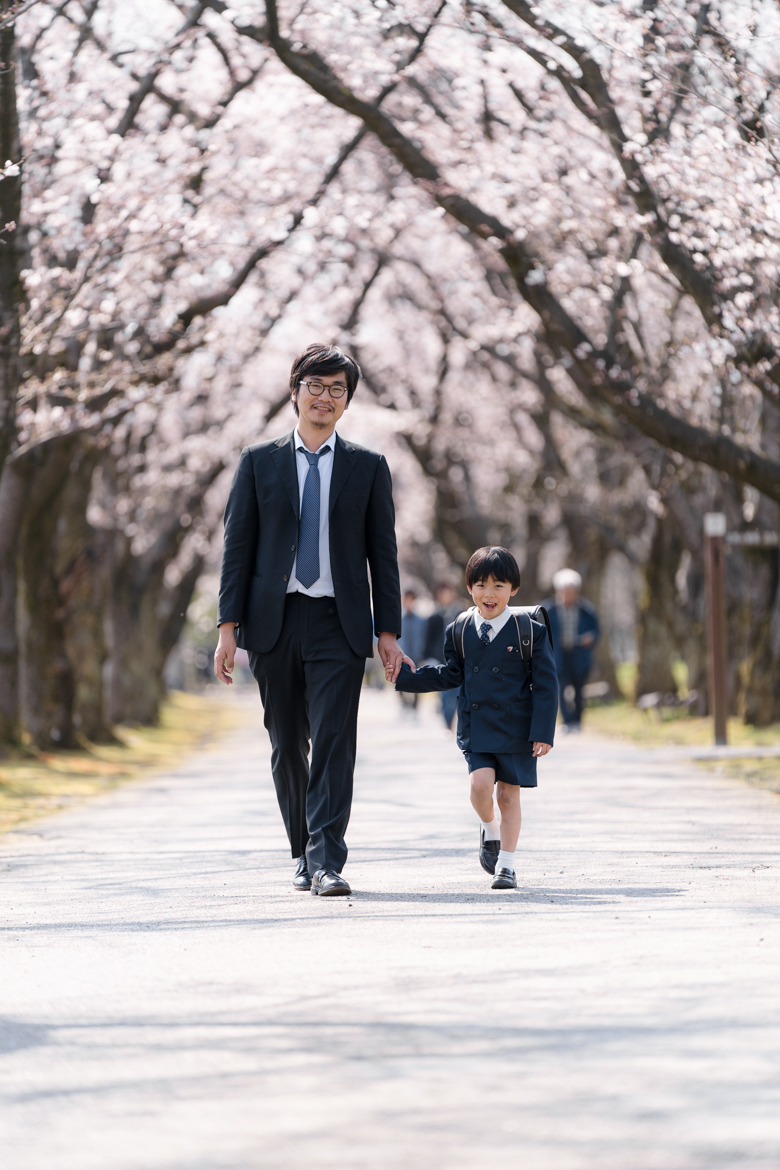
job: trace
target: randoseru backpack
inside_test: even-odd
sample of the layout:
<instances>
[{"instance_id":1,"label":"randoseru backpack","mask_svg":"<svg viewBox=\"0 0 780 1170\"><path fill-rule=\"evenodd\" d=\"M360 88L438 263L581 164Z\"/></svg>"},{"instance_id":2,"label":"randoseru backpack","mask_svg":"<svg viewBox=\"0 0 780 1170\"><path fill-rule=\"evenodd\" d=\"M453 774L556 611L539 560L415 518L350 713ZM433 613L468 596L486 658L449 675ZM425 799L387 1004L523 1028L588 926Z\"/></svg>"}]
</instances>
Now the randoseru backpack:
<instances>
[{"instance_id":1,"label":"randoseru backpack","mask_svg":"<svg viewBox=\"0 0 780 1170\"><path fill-rule=\"evenodd\" d=\"M523 664L530 690L533 688L532 677L532 663L533 641L532 620L546 626L551 649L554 649L549 613L543 605L534 606L513 608L512 615L515 621ZM472 619L474 611L473 607L455 618L453 633L453 644L461 665L465 662L464 642L465 628L468 621ZM528 630L521 634L518 614Z\"/></svg>"}]
</instances>

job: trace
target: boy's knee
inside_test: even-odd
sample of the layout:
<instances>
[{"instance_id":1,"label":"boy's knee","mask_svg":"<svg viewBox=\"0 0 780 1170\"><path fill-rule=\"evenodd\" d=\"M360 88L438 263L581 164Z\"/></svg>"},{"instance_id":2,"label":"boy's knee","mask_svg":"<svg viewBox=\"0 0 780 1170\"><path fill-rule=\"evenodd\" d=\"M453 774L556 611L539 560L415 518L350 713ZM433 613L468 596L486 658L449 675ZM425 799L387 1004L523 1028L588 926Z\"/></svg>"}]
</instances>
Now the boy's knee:
<instances>
[{"instance_id":1,"label":"boy's knee","mask_svg":"<svg viewBox=\"0 0 780 1170\"><path fill-rule=\"evenodd\" d=\"M494 783L492 774L484 772L477 771L470 774L470 786L472 794L483 797L486 795L492 795Z\"/></svg>"},{"instance_id":2,"label":"boy's knee","mask_svg":"<svg viewBox=\"0 0 780 1170\"><path fill-rule=\"evenodd\" d=\"M513 804L519 797L519 788L513 785L507 785L500 783L496 785L496 796L497 802L500 806Z\"/></svg>"}]
</instances>

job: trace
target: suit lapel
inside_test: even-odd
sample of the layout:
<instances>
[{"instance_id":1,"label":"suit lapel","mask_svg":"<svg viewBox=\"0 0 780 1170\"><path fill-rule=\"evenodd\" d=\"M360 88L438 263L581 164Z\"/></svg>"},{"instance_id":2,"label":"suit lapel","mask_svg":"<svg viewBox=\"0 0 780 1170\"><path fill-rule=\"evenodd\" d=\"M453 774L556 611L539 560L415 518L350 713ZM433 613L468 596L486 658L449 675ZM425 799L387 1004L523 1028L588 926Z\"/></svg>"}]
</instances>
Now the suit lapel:
<instances>
[{"instance_id":1,"label":"suit lapel","mask_svg":"<svg viewBox=\"0 0 780 1170\"><path fill-rule=\"evenodd\" d=\"M294 444L294 431L278 440L271 452L271 458L293 509L296 519L298 519L300 510L299 503L298 480Z\"/></svg>"},{"instance_id":2,"label":"suit lapel","mask_svg":"<svg viewBox=\"0 0 780 1170\"><path fill-rule=\"evenodd\" d=\"M357 460L357 453L351 445L343 441L337 434L334 451L334 464L331 478L329 502L329 515L331 515L337 498L355 467Z\"/></svg>"}]
</instances>

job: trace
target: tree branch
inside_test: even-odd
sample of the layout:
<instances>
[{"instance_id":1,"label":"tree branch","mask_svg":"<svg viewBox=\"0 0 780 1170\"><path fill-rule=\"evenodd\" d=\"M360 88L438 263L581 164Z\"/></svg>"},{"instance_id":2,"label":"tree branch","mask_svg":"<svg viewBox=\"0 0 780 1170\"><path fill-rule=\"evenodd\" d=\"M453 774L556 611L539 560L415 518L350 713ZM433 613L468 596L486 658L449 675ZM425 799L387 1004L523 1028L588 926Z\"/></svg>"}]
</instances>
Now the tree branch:
<instances>
[{"instance_id":1,"label":"tree branch","mask_svg":"<svg viewBox=\"0 0 780 1170\"><path fill-rule=\"evenodd\" d=\"M539 314L547 342L554 354L567 355L567 369L578 387L590 397L597 397L648 436L694 460L711 465L754 487L774 500L780 501L780 465L724 435L715 434L686 422L638 390L629 372L616 365L610 353L596 351L586 334L550 290L543 269L525 243L517 240L512 230L444 182L436 165L376 106L358 98L314 50L296 49L279 33L276 0L266 0L270 44L287 68L333 105L362 120L410 174L444 210L482 241L494 241L505 261L524 300ZM591 71L594 89L605 88L599 69L585 51L571 41L581 69ZM529 24L536 20L522 0L504 0L527 13ZM684 270L687 253L674 250L679 269ZM608 93L601 96L608 123L611 107ZM618 121L612 129L618 141L626 141ZM569 38L548 25L551 32Z\"/></svg>"}]
</instances>

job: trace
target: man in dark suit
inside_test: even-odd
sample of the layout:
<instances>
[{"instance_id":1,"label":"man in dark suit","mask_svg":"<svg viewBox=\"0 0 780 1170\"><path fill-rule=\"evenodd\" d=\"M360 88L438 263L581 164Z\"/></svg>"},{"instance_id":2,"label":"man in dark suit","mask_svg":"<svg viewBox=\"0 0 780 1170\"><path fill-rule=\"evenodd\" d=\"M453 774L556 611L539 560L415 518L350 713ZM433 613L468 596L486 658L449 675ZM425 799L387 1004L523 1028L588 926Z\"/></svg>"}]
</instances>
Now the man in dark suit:
<instances>
[{"instance_id":1,"label":"man in dark suit","mask_svg":"<svg viewBox=\"0 0 780 1170\"><path fill-rule=\"evenodd\" d=\"M344 838L351 810L358 707L365 660L373 655L372 629L376 631L381 661L395 679L405 658L396 641L401 631L401 607L391 479L385 457L341 439L334 430L354 394L360 374L359 365L334 346L312 345L294 361L290 377L291 399L299 421L293 433L243 449L225 511L225 533L218 616L219 642L215 655L215 675L230 684L236 645L248 650L250 667L259 687L272 748L272 775L296 867L294 887L322 895L348 895L352 891L341 873L348 854ZM370 567L373 623L368 575Z\"/></svg>"}]
</instances>

